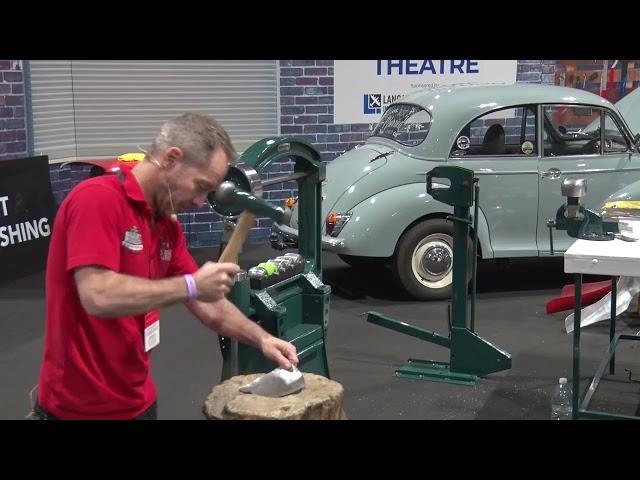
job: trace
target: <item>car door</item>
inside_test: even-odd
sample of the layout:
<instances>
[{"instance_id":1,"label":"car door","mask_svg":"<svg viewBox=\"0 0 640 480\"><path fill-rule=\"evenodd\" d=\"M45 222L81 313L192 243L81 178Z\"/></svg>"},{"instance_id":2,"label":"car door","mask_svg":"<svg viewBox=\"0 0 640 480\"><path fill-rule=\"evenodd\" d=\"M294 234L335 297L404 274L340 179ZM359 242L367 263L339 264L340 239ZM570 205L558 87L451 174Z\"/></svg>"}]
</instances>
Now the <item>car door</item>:
<instances>
[{"instance_id":1,"label":"car door","mask_svg":"<svg viewBox=\"0 0 640 480\"><path fill-rule=\"evenodd\" d=\"M479 207L487 220L491 245L495 258L537 256L536 234L538 195L537 105L524 105L496 110L478 117L463 128L453 145L448 163L473 170L479 179Z\"/></svg>"},{"instance_id":2,"label":"car door","mask_svg":"<svg viewBox=\"0 0 640 480\"><path fill-rule=\"evenodd\" d=\"M561 183L567 177L587 179L587 193L583 201L584 206L597 212L606 198L615 191L635 181L640 179L640 157L631 150L631 140L616 113L607 108L576 105L540 105L540 114L543 146L539 166L539 197L537 238L540 255L550 255L550 240L547 221L555 218L558 208L567 201L561 194ZM564 231L553 230L554 251L561 252L566 250L575 240Z\"/></svg>"}]
</instances>

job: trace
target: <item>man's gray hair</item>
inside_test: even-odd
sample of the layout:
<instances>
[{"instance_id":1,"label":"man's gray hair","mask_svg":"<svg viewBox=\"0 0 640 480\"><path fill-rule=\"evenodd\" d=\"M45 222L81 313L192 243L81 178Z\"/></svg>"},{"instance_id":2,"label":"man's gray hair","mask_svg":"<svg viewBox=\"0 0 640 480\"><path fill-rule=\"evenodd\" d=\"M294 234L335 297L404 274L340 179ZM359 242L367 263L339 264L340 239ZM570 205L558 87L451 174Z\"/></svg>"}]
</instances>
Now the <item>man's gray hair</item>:
<instances>
[{"instance_id":1,"label":"man's gray hair","mask_svg":"<svg viewBox=\"0 0 640 480\"><path fill-rule=\"evenodd\" d=\"M222 148L231 163L238 157L228 134L221 124L211 116L195 113L186 113L163 124L148 151L146 159L170 147L179 147L185 155L185 162L200 166L206 166L212 155L218 148Z\"/></svg>"}]
</instances>

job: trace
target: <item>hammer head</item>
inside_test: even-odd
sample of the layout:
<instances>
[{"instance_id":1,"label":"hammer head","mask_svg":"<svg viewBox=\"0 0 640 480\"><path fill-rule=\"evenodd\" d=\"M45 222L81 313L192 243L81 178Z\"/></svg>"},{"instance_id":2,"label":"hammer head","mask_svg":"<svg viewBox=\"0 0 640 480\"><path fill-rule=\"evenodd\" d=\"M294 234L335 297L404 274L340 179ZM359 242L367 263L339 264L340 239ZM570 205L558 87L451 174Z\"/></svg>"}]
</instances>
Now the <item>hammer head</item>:
<instances>
[{"instance_id":1,"label":"hammer head","mask_svg":"<svg viewBox=\"0 0 640 480\"><path fill-rule=\"evenodd\" d=\"M224 181L218 188L215 193L215 200L222 203L227 203L233 201L234 193L238 190L236 186L233 182L229 181Z\"/></svg>"},{"instance_id":2,"label":"hammer head","mask_svg":"<svg viewBox=\"0 0 640 480\"><path fill-rule=\"evenodd\" d=\"M209 200L216 212L220 214L228 217L230 212L234 210L247 210L258 216L265 216L273 219L279 223L288 224L291 217L291 211L283 209L282 207L274 205L255 195L240 188L233 181L224 181L218 188L215 193L211 194ZM210 200L213 195L213 201Z\"/></svg>"}]
</instances>

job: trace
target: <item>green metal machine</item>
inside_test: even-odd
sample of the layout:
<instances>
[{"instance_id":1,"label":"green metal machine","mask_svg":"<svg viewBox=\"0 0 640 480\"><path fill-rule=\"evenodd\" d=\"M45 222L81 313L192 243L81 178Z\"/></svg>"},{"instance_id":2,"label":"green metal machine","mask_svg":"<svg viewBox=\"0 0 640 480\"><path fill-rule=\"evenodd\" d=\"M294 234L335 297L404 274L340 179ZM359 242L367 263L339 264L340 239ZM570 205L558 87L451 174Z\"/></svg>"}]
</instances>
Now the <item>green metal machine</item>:
<instances>
[{"instance_id":1,"label":"green metal machine","mask_svg":"<svg viewBox=\"0 0 640 480\"><path fill-rule=\"evenodd\" d=\"M435 199L454 207L454 215L447 217L454 223L453 250L453 288L450 331L446 337L437 333L387 317L377 312L368 312L367 321L450 349L450 359L449 363L430 360L409 359L407 364L394 372L397 377L467 385L473 384L480 376L511 368L511 356L475 333L474 329L475 309L475 288L477 245L477 234L474 234L472 265L472 275L471 314L469 323L467 319L468 275L470 261L467 249L467 240L471 223L470 208L475 202L474 221L474 232L477 232L478 204L479 187L473 171L455 166L438 166L426 174L427 192ZM445 179L444 181L434 184L434 179Z\"/></svg>"},{"instance_id":2,"label":"green metal machine","mask_svg":"<svg viewBox=\"0 0 640 480\"><path fill-rule=\"evenodd\" d=\"M290 213L287 209L272 204L262 199L263 187L295 180L298 185L299 225L299 256L292 256L292 262L282 260L260 278L252 277L245 272L240 273L228 298L248 317L260 324L268 333L291 342L297 348L300 370L330 378L325 345L329 320L330 287L322 283L321 242L321 183L325 178L325 167L318 152L308 143L289 137L277 137L260 140L246 150L236 164L232 165L226 179L217 191L208 196L214 210L228 220L233 220L245 209L259 216L267 216L280 223L287 223ZM266 359L259 350L221 336L220 341L223 360L222 381L235 375L268 372L278 366ZM273 162L285 160L295 163L293 173L263 180L259 178Z\"/></svg>"},{"instance_id":3,"label":"green metal machine","mask_svg":"<svg viewBox=\"0 0 640 480\"><path fill-rule=\"evenodd\" d=\"M555 220L549 219L547 223L550 235L550 254L554 254L552 229L565 230L569 236L579 239L598 241L613 240L619 229L617 221L605 221L599 214L588 209L581 205L581 199L587 195L587 183L585 179L579 178L565 178L561 185L561 194L567 198L567 203L562 205L557 211Z\"/></svg>"}]
</instances>

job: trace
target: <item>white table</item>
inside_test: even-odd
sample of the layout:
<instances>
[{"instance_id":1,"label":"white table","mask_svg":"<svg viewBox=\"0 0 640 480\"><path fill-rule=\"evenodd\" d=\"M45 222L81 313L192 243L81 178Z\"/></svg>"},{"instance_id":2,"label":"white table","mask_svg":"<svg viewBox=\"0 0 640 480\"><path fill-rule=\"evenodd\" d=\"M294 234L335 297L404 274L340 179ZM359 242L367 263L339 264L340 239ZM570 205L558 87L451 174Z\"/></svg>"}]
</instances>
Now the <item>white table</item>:
<instances>
[{"instance_id":1,"label":"white table","mask_svg":"<svg viewBox=\"0 0 640 480\"><path fill-rule=\"evenodd\" d=\"M576 240L564 254L564 269L566 273L573 273L614 276L629 276L640 277L640 241L632 242L616 239L607 241Z\"/></svg>"},{"instance_id":2,"label":"white table","mask_svg":"<svg viewBox=\"0 0 640 480\"><path fill-rule=\"evenodd\" d=\"M616 300L617 293L616 288L617 276L640 276L640 242L629 242L618 239L606 241L595 241L578 239L574 242L564 255L564 272L575 274L575 291L573 344L573 419L581 417L637 419L640 417L594 411L588 409L590 403L608 364L610 374L615 374L615 349L620 339L631 340L640 340L638 335L615 334ZM610 328L610 342L607 353L587 390L580 404L580 373L579 369L580 349L582 278L582 274L612 276Z\"/></svg>"}]
</instances>

